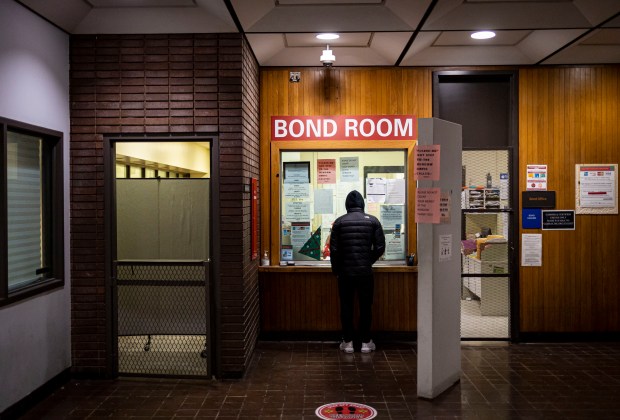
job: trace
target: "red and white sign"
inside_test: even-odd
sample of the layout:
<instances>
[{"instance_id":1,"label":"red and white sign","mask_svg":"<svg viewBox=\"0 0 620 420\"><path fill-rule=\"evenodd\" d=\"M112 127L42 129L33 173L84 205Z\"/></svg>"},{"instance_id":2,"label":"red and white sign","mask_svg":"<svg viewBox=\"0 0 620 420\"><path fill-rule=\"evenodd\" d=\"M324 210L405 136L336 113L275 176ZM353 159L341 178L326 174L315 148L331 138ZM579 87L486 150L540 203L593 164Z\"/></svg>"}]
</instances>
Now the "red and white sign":
<instances>
[{"instance_id":1,"label":"red and white sign","mask_svg":"<svg viewBox=\"0 0 620 420\"><path fill-rule=\"evenodd\" d=\"M317 159L317 184L336 184L336 159Z\"/></svg>"},{"instance_id":2,"label":"red and white sign","mask_svg":"<svg viewBox=\"0 0 620 420\"><path fill-rule=\"evenodd\" d=\"M327 420L340 419L360 420L361 419L374 419L377 415L377 411L373 408L367 405L349 402L337 402L335 403L326 404L316 409L315 413L319 418Z\"/></svg>"},{"instance_id":3,"label":"red and white sign","mask_svg":"<svg viewBox=\"0 0 620 420\"><path fill-rule=\"evenodd\" d=\"M271 116L271 141L306 140L417 140L417 117L409 115L395 115L375 116L368 115L364 116Z\"/></svg>"}]
</instances>

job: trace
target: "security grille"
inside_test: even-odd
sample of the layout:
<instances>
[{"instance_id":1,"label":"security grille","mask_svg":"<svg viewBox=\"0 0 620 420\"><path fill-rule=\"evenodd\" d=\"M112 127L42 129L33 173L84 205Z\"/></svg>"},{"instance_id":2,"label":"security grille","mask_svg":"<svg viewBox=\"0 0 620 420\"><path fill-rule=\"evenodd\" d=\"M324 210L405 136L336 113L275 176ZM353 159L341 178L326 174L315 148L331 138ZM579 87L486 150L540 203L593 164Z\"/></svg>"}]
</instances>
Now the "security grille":
<instances>
[{"instance_id":1,"label":"security grille","mask_svg":"<svg viewBox=\"0 0 620 420\"><path fill-rule=\"evenodd\" d=\"M463 217L461 259L462 263L461 294L461 338L466 339L508 339L510 335L510 300L511 258L512 229L511 176L509 170L510 154L509 150L465 150L463 154L463 166L462 170L463 188L461 203Z\"/></svg>"},{"instance_id":2,"label":"security grille","mask_svg":"<svg viewBox=\"0 0 620 420\"><path fill-rule=\"evenodd\" d=\"M209 264L205 261L117 261L114 265L118 307L118 371L121 375L193 377L210 377L209 360Z\"/></svg>"}]
</instances>

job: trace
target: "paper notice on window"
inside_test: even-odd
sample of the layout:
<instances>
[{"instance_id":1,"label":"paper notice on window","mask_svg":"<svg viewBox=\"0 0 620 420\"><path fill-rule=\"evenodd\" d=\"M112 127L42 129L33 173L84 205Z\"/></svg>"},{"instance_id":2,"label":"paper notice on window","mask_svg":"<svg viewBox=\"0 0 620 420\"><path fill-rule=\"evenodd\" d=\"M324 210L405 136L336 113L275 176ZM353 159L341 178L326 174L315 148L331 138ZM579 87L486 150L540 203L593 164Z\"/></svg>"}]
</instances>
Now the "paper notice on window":
<instances>
[{"instance_id":1,"label":"paper notice on window","mask_svg":"<svg viewBox=\"0 0 620 420\"><path fill-rule=\"evenodd\" d=\"M390 204L405 204L405 179L386 179L386 192L385 203Z\"/></svg>"},{"instance_id":2,"label":"paper notice on window","mask_svg":"<svg viewBox=\"0 0 620 420\"><path fill-rule=\"evenodd\" d=\"M291 224L291 243L293 250L300 250L311 236L310 222L296 222Z\"/></svg>"},{"instance_id":3,"label":"paper notice on window","mask_svg":"<svg viewBox=\"0 0 620 420\"><path fill-rule=\"evenodd\" d=\"M521 263L522 266L542 266L542 234L522 234L522 245L521 250L522 254Z\"/></svg>"},{"instance_id":4,"label":"paper notice on window","mask_svg":"<svg viewBox=\"0 0 620 420\"><path fill-rule=\"evenodd\" d=\"M403 223L404 209L404 205L384 205L386 204L380 206L380 221L384 229L388 230L392 230L396 228L396 226L401 226Z\"/></svg>"},{"instance_id":5,"label":"paper notice on window","mask_svg":"<svg viewBox=\"0 0 620 420\"><path fill-rule=\"evenodd\" d=\"M379 208L381 203L369 202L366 205L365 212L376 217L380 220Z\"/></svg>"},{"instance_id":6,"label":"paper notice on window","mask_svg":"<svg viewBox=\"0 0 620 420\"><path fill-rule=\"evenodd\" d=\"M334 190L330 189L314 189L314 214L331 214L334 212L333 205L333 196Z\"/></svg>"},{"instance_id":7,"label":"paper notice on window","mask_svg":"<svg viewBox=\"0 0 620 420\"><path fill-rule=\"evenodd\" d=\"M317 159L317 184L336 184L336 159Z\"/></svg>"},{"instance_id":8,"label":"paper notice on window","mask_svg":"<svg viewBox=\"0 0 620 420\"><path fill-rule=\"evenodd\" d=\"M340 182L359 182L359 157L340 157Z\"/></svg>"},{"instance_id":9,"label":"paper notice on window","mask_svg":"<svg viewBox=\"0 0 620 420\"><path fill-rule=\"evenodd\" d=\"M366 178L366 198L368 202L381 203L385 203L386 193L386 179L382 178Z\"/></svg>"},{"instance_id":10,"label":"paper notice on window","mask_svg":"<svg viewBox=\"0 0 620 420\"><path fill-rule=\"evenodd\" d=\"M416 223L431 223L436 224L440 223L440 196L441 190L438 188L418 188L416 191L416 202L415 217Z\"/></svg>"},{"instance_id":11,"label":"paper notice on window","mask_svg":"<svg viewBox=\"0 0 620 420\"><path fill-rule=\"evenodd\" d=\"M284 197L289 198L309 198L310 194L310 183L284 183L283 186L284 193Z\"/></svg>"},{"instance_id":12,"label":"paper notice on window","mask_svg":"<svg viewBox=\"0 0 620 420\"><path fill-rule=\"evenodd\" d=\"M403 235L400 234L400 232L395 233L390 235L386 238L386 247L384 255L384 260L393 260L404 259L404 246Z\"/></svg>"},{"instance_id":13,"label":"paper notice on window","mask_svg":"<svg viewBox=\"0 0 620 420\"><path fill-rule=\"evenodd\" d=\"M287 202L285 205L285 221L290 222L296 222L310 220L310 202Z\"/></svg>"},{"instance_id":14,"label":"paper notice on window","mask_svg":"<svg viewBox=\"0 0 620 420\"><path fill-rule=\"evenodd\" d=\"M283 162L284 173L284 177L283 184L292 183L310 183L310 170L309 162Z\"/></svg>"},{"instance_id":15,"label":"paper notice on window","mask_svg":"<svg viewBox=\"0 0 620 420\"><path fill-rule=\"evenodd\" d=\"M579 203L580 207L605 208L613 208L616 206L615 183L615 172L613 166L581 166L579 173Z\"/></svg>"},{"instance_id":16,"label":"paper notice on window","mask_svg":"<svg viewBox=\"0 0 620 420\"><path fill-rule=\"evenodd\" d=\"M366 178L366 195L386 195L386 179L382 178Z\"/></svg>"}]
</instances>

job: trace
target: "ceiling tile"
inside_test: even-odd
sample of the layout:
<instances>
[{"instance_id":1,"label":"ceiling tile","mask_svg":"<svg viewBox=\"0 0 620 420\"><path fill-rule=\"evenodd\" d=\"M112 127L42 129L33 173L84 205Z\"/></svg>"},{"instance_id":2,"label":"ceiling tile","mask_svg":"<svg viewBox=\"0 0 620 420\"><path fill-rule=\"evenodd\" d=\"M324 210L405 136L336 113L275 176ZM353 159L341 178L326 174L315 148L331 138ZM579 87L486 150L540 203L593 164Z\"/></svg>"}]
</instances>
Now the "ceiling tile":
<instances>
[{"instance_id":1,"label":"ceiling tile","mask_svg":"<svg viewBox=\"0 0 620 420\"><path fill-rule=\"evenodd\" d=\"M365 47L369 45L373 34L369 32L357 32L355 33L344 33L340 34L340 38L333 40L321 40L316 38L316 33L291 33L284 34L285 44L288 47L326 46L328 44L333 47L346 46L361 47Z\"/></svg>"},{"instance_id":2,"label":"ceiling tile","mask_svg":"<svg viewBox=\"0 0 620 420\"><path fill-rule=\"evenodd\" d=\"M527 1L481 2L459 1L451 0L438 3L422 29L427 30L465 30L488 29L496 30L507 29L537 29L576 28L591 27L590 23L580 11L572 2L556 1L543 1L535 2Z\"/></svg>"},{"instance_id":3,"label":"ceiling tile","mask_svg":"<svg viewBox=\"0 0 620 420\"><path fill-rule=\"evenodd\" d=\"M516 31L497 31L494 38L483 40L478 40L471 38L472 31L446 31L441 33L434 43L435 46L457 46L461 45L478 46L514 46L523 40L532 31L528 30L524 30Z\"/></svg>"},{"instance_id":4,"label":"ceiling tile","mask_svg":"<svg viewBox=\"0 0 620 420\"><path fill-rule=\"evenodd\" d=\"M398 31L410 31L414 28L389 9L379 5L322 5L310 6L303 5L287 7L274 7L261 17L250 25L242 20L243 25L246 32L260 32L264 33L277 32L351 32Z\"/></svg>"},{"instance_id":5,"label":"ceiling tile","mask_svg":"<svg viewBox=\"0 0 620 420\"><path fill-rule=\"evenodd\" d=\"M84 0L92 6L98 8L116 8L139 7L145 8L146 7L196 7L196 4L194 0Z\"/></svg>"}]
</instances>

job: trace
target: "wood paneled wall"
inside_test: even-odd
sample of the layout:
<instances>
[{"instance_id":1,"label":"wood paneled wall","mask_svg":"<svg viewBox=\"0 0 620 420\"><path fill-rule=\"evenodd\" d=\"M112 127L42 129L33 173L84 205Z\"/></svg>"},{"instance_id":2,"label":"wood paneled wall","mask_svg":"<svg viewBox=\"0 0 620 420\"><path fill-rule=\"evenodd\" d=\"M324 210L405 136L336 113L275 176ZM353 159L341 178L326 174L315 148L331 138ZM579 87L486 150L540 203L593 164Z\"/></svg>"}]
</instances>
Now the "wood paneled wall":
<instances>
[{"instance_id":1,"label":"wood paneled wall","mask_svg":"<svg viewBox=\"0 0 620 420\"><path fill-rule=\"evenodd\" d=\"M273 68L263 68L261 72L261 170L260 185L262 201L261 206L261 251L269 248L273 263L278 251L277 239L273 231L278 231L277 226L271 226L271 214L278 211L279 199L277 191L271 191L271 182L277 163L272 161L270 143L270 116L375 115L400 114L415 115L420 118L430 117L432 112L431 92L432 88L432 74L430 69L360 68ZM266 332L299 331L336 331L340 329L337 288L335 277L330 272L286 272L262 271L259 275L261 295L261 331ZM373 329L377 331L411 332L416 330L416 298L417 284L415 272L410 270L390 273L378 273L376 279ZM300 71L302 80L298 83L289 83L289 71ZM409 233L413 239L416 232L410 229Z\"/></svg>"},{"instance_id":2,"label":"wood paneled wall","mask_svg":"<svg viewBox=\"0 0 620 420\"><path fill-rule=\"evenodd\" d=\"M549 190L556 191L557 209L575 209L575 164L602 163L620 163L620 65L590 67L528 68L519 71L519 191L525 191L525 168L527 164L549 164ZM521 230L520 233L543 233L543 267L519 267L519 328L522 333L547 333L620 332L620 261L618 247L620 236L620 215L577 215L575 231ZM271 243L269 215L278 205L269 189L271 166L269 140L271 115L414 114L420 117L432 117L432 69L414 69L312 68L308 69L261 69L261 197L272 197L272 202L263 199L261 210L261 239L263 248ZM330 304L323 307L324 313L296 321L287 318L291 314L304 313L313 303L309 296L300 301L286 301L292 296L317 293L321 296L335 293L335 285L328 286L329 274L311 273L282 276L262 271L259 276L261 291L262 331L270 331L305 328L318 331L339 328L336 309ZM415 326L382 316L392 310L391 305L402 310L404 295L387 289L394 286L378 279L376 297L390 295L389 299L378 298L375 302L375 328L390 331L411 331ZM301 71L302 80L300 84L288 83L289 71ZM415 298L410 307L414 313L406 316L409 321L415 316ZM409 273L394 273L395 277L410 278ZM415 279L406 287L418 288ZM520 212L516 216L520 224Z\"/></svg>"},{"instance_id":3,"label":"wood paneled wall","mask_svg":"<svg viewBox=\"0 0 620 420\"><path fill-rule=\"evenodd\" d=\"M548 189L556 192L556 209L575 209L575 164L620 163L620 65L603 67L522 69L519 74L519 190L525 190L525 169L527 164L548 164ZM522 332L560 332L564 333L620 331L620 215L576 215L575 231L521 230L521 233L543 233L543 267L520 267L520 328Z\"/></svg>"}]
</instances>

